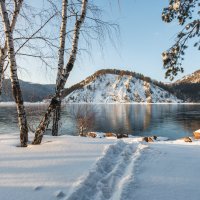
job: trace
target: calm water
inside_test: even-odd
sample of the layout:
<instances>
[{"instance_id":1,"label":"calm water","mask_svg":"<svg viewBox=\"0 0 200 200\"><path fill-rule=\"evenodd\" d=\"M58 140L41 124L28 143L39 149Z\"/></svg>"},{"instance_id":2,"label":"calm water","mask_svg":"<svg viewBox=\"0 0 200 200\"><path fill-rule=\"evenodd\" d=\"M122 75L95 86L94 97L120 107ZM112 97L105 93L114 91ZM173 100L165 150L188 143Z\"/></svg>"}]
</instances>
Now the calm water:
<instances>
[{"instance_id":1,"label":"calm water","mask_svg":"<svg viewBox=\"0 0 200 200\"><path fill-rule=\"evenodd\" d=\"M141 104L135 104L129 105L125 104L117 105L112 105L95 104L91 105L67 105L63 106L62 119L62 129L61 133L64 134L77 135L76 122L74 117L74 113L78 110L83 110L87 109L89 112L93 112L94 124L92 129L91 127L91 131L114 132L122 132L138 136L145 136L152 135L165 136L174 139L185 136L191 136L194 130L200 129L200 105L195 104L191 105L185 104L181 105L171 104L162 104L164 105L156 104L149 104L145 105ZM7 133L14 132L18 131L17 125L16 110L14 106L4 106L0 105L0 133ZM43 113L45 109L45 105L31 105L26 107L28 115L28 119L31 126L37 124Z\"/></svg>"}]
</instances>

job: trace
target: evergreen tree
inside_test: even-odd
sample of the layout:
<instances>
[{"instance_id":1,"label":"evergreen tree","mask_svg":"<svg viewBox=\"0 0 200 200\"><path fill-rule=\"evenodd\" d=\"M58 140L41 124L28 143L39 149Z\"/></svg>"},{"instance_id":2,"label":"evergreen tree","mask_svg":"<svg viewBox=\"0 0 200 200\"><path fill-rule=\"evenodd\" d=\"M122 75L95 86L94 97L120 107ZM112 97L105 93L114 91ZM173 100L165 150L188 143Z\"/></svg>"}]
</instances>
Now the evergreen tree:
<instances>
[{"instance_id":1,"label":"evergreen tree","mask_svg":"<svg viewBox=\"0 0 200 200\"><path fill-rule=\"evenodd\" d=\"M188 40L195 37L197 38L197 40L194 45L196 47L200 50L200 42L198 39L200 37L200 31L199 33L200 25L200 21L198 16L200 15L200 11L198 11L198 9L200 5L200 1L198 0L169 0L169 3L168 7L164 8L163 11L162 16L162 20L168 23L172 22L174 20L178 20L180 26L183 26L182 31L178 32L176 37L175 42L169 49L162 53L163 63L164 67L166 70L166 78L170 78L170 80L173 80L175 75L176 76L178 72L183 72L182 62L184 58L185 51L188 46L187 45Z\"/></svg>"}]
</instances>

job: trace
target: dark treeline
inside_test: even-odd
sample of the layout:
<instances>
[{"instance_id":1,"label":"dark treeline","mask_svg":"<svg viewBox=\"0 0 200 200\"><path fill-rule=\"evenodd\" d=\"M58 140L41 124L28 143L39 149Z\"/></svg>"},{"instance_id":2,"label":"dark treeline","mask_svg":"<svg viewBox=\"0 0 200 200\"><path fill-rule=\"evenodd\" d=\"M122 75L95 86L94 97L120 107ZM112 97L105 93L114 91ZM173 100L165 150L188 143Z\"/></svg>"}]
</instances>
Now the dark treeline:
<instances>
[{"instance_id":1,"label":"dark treeline","mask_svg":"<svg viewBox=\"0 0 200 200\"><path fill-rule=\"evenodd\" d=\"M42 101L45 99L49 99L53 94L55 90L55 85L53 84L42 84L27 82L20 80L19 80L22 92L23 92L23 95L24 101L29 102L35 102ZM3 83L2 94L0 97L0 102L14 101L14 99L12 95L11 84L11 83L10 79L5 79Z\"/></svg>"},{"instance_id":2,"label":"dark treeline","mask_svg":"<svg viewBox=\"0 0 200 200\"><path fill-rule=\"evenodd\" d=\"M168 86L171 91L179 98L187 102L200 102L200 83L180 83L176 84L173 84Z\"/></svg>"}]
</instances>

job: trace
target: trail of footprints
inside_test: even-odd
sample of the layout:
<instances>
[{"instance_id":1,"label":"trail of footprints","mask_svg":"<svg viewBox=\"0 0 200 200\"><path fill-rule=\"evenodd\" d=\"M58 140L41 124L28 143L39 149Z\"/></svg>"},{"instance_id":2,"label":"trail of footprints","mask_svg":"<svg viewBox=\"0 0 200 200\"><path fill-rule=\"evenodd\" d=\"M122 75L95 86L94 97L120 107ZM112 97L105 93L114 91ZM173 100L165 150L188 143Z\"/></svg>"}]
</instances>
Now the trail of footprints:
<instances>
[{"instance_id":1,"label":"trail of footprints","mask_svg":"<svg viewBox=\"0 0 200 200\"><path fill-rule=\"evenodd\" d=\"M64 200L122 200L126 200L126 193L129 189L131 184L133 184L134 180L134 167L136 163L140 156L142 150L148 146L139 143L137 144L130 144L120 141L115 144L110 146L104 156L97 162L96 166L89 174L76 191Z\"/></svg>"}]
</instances>

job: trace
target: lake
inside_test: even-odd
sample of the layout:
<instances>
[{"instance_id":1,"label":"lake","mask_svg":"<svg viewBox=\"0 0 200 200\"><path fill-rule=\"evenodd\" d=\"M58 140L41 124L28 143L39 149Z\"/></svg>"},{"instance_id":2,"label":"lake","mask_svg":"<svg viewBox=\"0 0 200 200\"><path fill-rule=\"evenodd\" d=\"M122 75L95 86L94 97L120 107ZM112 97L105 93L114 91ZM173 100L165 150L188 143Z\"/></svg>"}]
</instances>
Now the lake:
<instances>
[{"instance_id":1,"label":"lake","mask_svg":"<svg viewBox=\"0 0 200 200\"><path fill-rule=\"evenodd\" d=\"M63 106L62 117L62 125L61 134L78 135L76 123L76 112L86 112L92 114L93 124L91 131L123 133L131 134L137 136L149 136L154 135L167 137L171 139L176 139L185 136L192 136L192 132L200 128L200 104L93 104L89 105L83 104L69 104ZM18 131L17 122L17 115L15 105L8 105L0 104L0 133L11 133ZM26 106L27 114L30 126L36 126L46 109L46 105L42 104L31 104Z\"/></svg>"}]
</instances>

